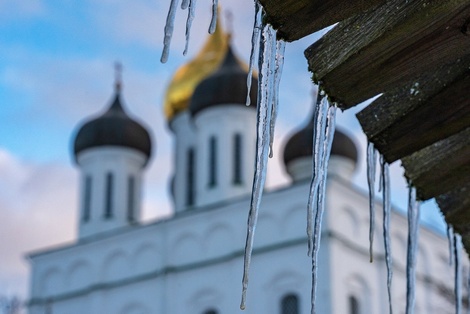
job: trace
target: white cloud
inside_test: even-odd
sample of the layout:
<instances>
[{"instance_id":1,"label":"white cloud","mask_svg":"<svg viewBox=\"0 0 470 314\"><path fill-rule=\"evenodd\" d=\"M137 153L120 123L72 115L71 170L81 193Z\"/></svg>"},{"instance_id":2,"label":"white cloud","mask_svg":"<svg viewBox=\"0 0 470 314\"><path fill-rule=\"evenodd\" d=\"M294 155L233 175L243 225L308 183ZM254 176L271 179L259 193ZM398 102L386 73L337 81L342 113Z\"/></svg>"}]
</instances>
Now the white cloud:
<instances>
[{"instance_id":1,"label":"white cloud","mask_svg":"<svg viewBox=\"0 0 470 314\"><path fill-rule=\"evenodd\" d=\"M77 205L76 173L68 166L56 163L40 164L19 160L9 152L0 148L0 185L2 193L0 193L0 219L1 223L0 234L0 250L2 254L0 272L0 290L25 297L27 284L28 265L23 256L26 252L70 240L74 239L76 209Z\"/></svg>"}]
</instances>

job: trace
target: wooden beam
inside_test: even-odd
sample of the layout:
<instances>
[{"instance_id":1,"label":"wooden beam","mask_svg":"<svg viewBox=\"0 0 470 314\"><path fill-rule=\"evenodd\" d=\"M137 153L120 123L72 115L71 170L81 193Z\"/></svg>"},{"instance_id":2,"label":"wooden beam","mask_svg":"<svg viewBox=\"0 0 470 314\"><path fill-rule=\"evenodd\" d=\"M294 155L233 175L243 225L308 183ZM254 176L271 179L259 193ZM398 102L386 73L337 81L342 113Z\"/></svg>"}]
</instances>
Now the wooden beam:
<instances>
[{"instance_id":1,"label":"wooden beam","mask_svg":"<svg viewBox=\"0 0 470 314\"><path fill-rule=\"evenodd\" d=\"M417 0L411 1L393 0L371 11L351 18L338 24L335 28L307 49L305 53L309 63L309 69L314 73L313 78L342 109L346 109L397 86L419 75L470 54L470 38L467 27L470 15L470 2L466 0Z\"/></svg>"},{"instance_id":2,"label":"wooden beam","mask_svg":"<svg viewBox=\"0 0 470 314\"><path fill-rule=\"evenodd\" d=\"M447 223L453 226L454 231L462 235L463 244L467 252L470 252L470 223L469 225L470 217L470 181L457 189L436 197L436 200L445 217Z\"/></svg>"},{"instance_id":3,"label":"wooden beam","mask_svg":"<svg viewBox=\"0 0 470 314\"><path fill-rule=\"evenodd\" d=\"M457 60L434 70L425 73L401 86L386 93L360 112L357 115L363 129L369 139L385 158L387 162L391 163L397 160L436 142L444 139L470 126L470 54L461 59Z\"/></svg>"},{"instance_id":4,"label":"wooden beam","mask_svg":"<svg viewBox=\"0 0 470 314\"><path fill-rule=\"evenodd\" d=\"M353 1L347 0L260 0L267 14L267 22L271 24L278 32L278 37L290 42L296 40L355 15L375 7L386 2L386 0L357 0Z\"/></svg>"},{"instance_id":5,"label":"wooden beam","mask_svg":"<svg viewBox=\"0 0 470 314\"><path fill-rule=\"evenodd\" d=\"M410 155L402 159L402 163L405 170L405 176L417 187L418 197L422 200L426 200L446 193L468 183L470 176L470 126L464 130L450 137L435 143Z\"/></svg>"}]
</instances>

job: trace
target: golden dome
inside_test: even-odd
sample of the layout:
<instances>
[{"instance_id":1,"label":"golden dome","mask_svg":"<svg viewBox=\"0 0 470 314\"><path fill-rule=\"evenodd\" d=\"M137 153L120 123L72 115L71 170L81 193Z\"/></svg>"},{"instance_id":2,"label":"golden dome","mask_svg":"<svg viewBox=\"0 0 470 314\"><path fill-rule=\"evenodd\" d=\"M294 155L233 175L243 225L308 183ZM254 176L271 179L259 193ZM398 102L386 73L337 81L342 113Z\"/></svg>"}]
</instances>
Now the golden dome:
<instances>
[{"instance_id":1,"label":"golden dome","mask_svg":"<svg viewBox=\"0 0 470 314\"><path fill-rule=\"evenodd\" d=\"M188 108L190 99L197 85L205 78L212 73L218 68L227 52L230 35L224 32L218 22L217 27L214 33L210 35L204 46L194 59L189 62L178 69L174 75L167 89L164 101L164 112L168 121L169 121L177 114Z\"/></svg>"}]
</instances>

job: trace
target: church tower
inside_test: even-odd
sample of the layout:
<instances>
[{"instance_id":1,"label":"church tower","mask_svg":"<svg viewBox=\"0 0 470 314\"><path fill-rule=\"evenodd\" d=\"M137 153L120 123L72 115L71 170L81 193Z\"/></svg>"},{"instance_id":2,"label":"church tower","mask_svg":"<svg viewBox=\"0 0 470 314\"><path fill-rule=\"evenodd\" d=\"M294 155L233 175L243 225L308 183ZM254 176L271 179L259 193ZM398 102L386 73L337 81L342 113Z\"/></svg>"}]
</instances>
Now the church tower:
<instances>
[{"instance_id":1,"label":"church tower","mask_svg":"<svg viewBox=\"0 0 470 314\"><path fill-rule=\"evenodd\" d=\"M175 171L172 184L172 190L176 212L223 201L250 194L254 168L254 158L255 152L257 80L254 76L250 95L252 106L245 107L247 91L247 66L235 56L230 40L231 35L224 32L218 22L216 32L211 35L200 53L191 61L176 72L167 90L164 106L169 125L175 136Z\"/></svg>"},{"instance_id":2,"label":"church tower","mask_svg":"<svg viewBox=\"0 0 470 314\"><path fill-rule=\"evenodd\" d=\"M142 186L142 174L151 154L151 141L149 133L141 124L130 117L122 105L120 73L121 69L117 68L114 96L110 106L104 113L87 121L79 128L74 143L74 157L80 171L80 191L79 238L83 238L94 234L137 223L140 219Z\"/></svg>"}]
</instances>

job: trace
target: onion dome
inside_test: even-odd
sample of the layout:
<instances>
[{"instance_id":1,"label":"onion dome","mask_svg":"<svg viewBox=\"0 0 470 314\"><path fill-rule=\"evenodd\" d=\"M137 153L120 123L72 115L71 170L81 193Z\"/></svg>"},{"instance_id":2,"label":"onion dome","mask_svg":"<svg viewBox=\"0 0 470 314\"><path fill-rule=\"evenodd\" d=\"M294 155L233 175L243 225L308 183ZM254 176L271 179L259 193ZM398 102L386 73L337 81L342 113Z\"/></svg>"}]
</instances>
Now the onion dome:
<instances>
[{"instance_id":1,"label":"onion dome","mask_svg":"<svg viewBox=\"0 0 470 314\"><path fill-rule=\"evenodd\" d=\"M114 99L108 110L101 115L95 118L90 120L81 126L77 133L74 143L74 154L76 159L79 154L86 149L104 146L115 146L131 148L141 152L147 157L147 161L151 154L151 141L149 132L139 123L131 118L125 111L121 103L120 90L120 82L117 81Z\"/></svg>"},{"instance_id":2,"label":"onion dome","mask_svg":"<svg viewBox=\"0 0 470 314\"><path fill-rule=\"evenodd\" d=\"M179 68L175 73L166 91L164 102L164 113L169 122L179 113L188 109L190 99L196 86L205 78L212 73L219 67L225 56L228 48L228 40L229 34L225 33L220 25L218 20L215 32L209 36L207 41L196 57L188 63Z\"/></svg>"},{"instance_id":3,"label":"onion dome","mask_svg":"<svg viewBox=\"0 0 470 314\"><path fill-rule=\"evenodd\" d=\"M212 74L205 79L197 86L191 99L189 110L193 116L199 112L209 107L227 104L239 104L245 106L247 93L247 80L248 72L245 67L237 58L234 54L231 46L229 44L224 60L219 68ZM257 78L253 74L252 81L252 86L250 92L250 97L252 105L248 107L255 109L257 101Z\"/></svg>"},{"instance_id":4,"label":"onion dome","mask_svg":"<svg viewBox=\"0 0 470 314\"><path fill-rule=\"evenodd\" d=\"M311 121L304 128L293 135L285 145L283 159L284 157L284 163L286 167L292 161L306 157L311 158L313 147L313 130L314 124L312 118ZM334 136L331 151L331 156L340 156L345 157L353 161L356 166L358 159L358 152L355 144L351 138L344 133L336 129Z\"/></svg>"}]
</instances>

